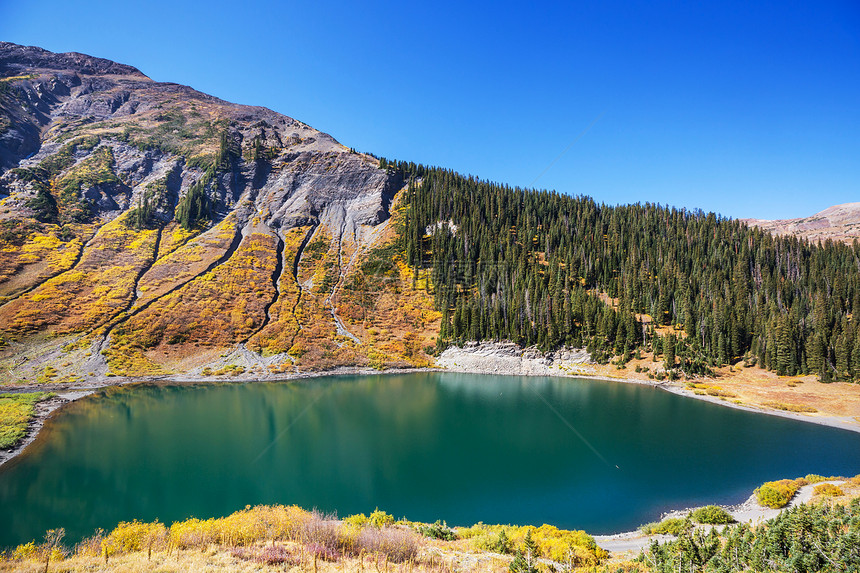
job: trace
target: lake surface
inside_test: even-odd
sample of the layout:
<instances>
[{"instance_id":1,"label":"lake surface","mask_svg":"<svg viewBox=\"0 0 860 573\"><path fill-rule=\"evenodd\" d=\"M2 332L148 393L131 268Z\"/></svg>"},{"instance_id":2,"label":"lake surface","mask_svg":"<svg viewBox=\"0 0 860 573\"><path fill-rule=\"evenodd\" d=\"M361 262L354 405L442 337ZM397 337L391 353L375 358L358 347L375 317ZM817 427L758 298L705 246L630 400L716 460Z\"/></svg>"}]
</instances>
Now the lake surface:
<instances>
[{"instance_id":1,"label":"lake surface","mask_svg":"<svg viewBox=\"0 0 860 573\"><path fill-rule=\"evenodd\" d=\"M762 481L811 473L854 475L860 472L860 434L726 408L640 385L570 379L503 377L431 373L423 374L326 378L302 382L179 386L136 386L109 389L67 406L18 460L0 468L0 547L42 538L46 528L66 527L69 542L133 518L169 522L186 518L224 516L249 504L293 504L345 515L379 509L415 520L463 525L475 523L553 524L597 534L628 530L658 518L662 511L714 502L742 502Z\"/></svg>"}]
</instances>

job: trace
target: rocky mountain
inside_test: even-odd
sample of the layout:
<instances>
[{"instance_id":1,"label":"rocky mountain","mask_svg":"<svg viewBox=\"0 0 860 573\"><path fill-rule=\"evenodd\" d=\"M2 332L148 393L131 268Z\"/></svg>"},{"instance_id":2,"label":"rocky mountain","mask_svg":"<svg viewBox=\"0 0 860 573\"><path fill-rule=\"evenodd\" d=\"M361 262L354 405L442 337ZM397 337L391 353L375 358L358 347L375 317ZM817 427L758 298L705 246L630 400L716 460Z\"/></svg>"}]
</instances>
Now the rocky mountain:
<instances>
[{"instance_id":1,"label":"rocky mountain","mask_svg":"<svg viewBox=\"0 0 860 573\"><path fill-rule=\"evenodd\" d=\"M857 235L857 204L837 206L804 221L748 222L779 233L836 239L820 248L785 240L714 215L649 205L603 206L588 198L514 188L427 167L357 153L304 123L263 108L232 104L181 85L153 81L135 68L80 54L54 54L41 49L0 42L0 364L15 382L70 382L112 376L271 376L343 366L418 366L431 364L430 353L470 341L508 341L546 351L583 346L596 361L622 367L643 352L664 366L649 375L701 375L728 364L756 364L780 374L815 373L827 380L860 380L860 329L854 317L860 305L857 251L839 242Z\"/></svg>"},{"instance_id":2,"label":"rocky mountain","mask_svg":"<svg viewBox=\"0 0 860 573\"><path fill-rule=\"evenodd\" d=\"M809 217L779 220L742 219L749 225L759 227L777 235L794 235L806 238L812 241L821 242L828 240L851 243L856 239L860 239L860 201L833 206L826 209Z\"/></svg>"},{"instance_id":3,"label":"rocky mountain","mask_svg":"<svg viewBox=\"0 0 860 573\"><path fill-rule=\"evenodd\" d=\"M59 54L0 41L0 326L4 347L0 361L20 381L74 380L89 376L193 373L232 374L253 370L260 374L345 365L427 363L422 348L433 343L433 303L417 292L399 292L398 282L412 280L391 249L398 193L403 183L395 172L380 168L376 158L355 152L304 123L261 107L235 105L178 84L155 82L135 68L77 53ZM369 293L352 284L363 263L383 253L388 260L385 288Z\"/></svg>"}]
</instances>

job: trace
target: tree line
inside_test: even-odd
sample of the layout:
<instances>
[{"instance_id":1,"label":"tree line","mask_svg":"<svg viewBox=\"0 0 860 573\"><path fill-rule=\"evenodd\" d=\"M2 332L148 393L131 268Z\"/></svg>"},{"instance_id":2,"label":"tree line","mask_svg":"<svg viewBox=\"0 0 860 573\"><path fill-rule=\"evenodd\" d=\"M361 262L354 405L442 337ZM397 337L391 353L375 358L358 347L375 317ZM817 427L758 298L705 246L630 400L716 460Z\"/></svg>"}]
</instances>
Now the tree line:
<instances>
[{"instance_id":1,"label":"tree line","mask_svg":"<svg viewBox=\"0 0 860 573\"><path fill-rule=\"evenodd\" d=\"M816 374L823 380L860 380L860 321L852 318L860 309L860 244L826 242L820 245L792 236L776 237L767 232L716 214L652 204L607 206L587 197L510 187L432 167L380 159L380 167L399 172L410 182L406 191L407 216L400 237L408 264L418 273L429 273L436 306L443 314L439 348L469 340L508 340L549 350L566 345L587 347L599 360L618 355L624 362L640 349L663 355L667 366L693 375L742 360L785 375Z\"/></svg>"}]
</instances>

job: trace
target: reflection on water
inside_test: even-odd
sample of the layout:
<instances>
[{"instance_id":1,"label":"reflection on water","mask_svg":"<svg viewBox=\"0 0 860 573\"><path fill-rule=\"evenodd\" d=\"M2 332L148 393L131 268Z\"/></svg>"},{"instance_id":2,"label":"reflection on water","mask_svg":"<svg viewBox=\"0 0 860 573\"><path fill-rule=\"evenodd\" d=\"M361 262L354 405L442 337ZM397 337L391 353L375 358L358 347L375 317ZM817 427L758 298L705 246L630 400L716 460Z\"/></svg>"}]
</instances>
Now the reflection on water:
<instances>
[{"instance_id":1,"label":"reflection on water","mask_svg":"<svg viewBox=\"0 0 860 573\"><path fill-rule=\"evenodd\" d=\"M659 516L660 510L710 502L738 502L764 480L815 473L852 475L860 472L860 434L724 408L636 385L567 379L503 377L435 373L390 376L342 377L292 383L202 386L144 386L113 388L68 406L17 462L0 469L0 547L41 537L47 528L64 526L70 541L133 518L164 521L226 515L249 504L284 503L346 514L371 511L376 507L415 520L469 524L474 522L549 523L598 533L630 529Z\"/></svg>"}]
</instances>

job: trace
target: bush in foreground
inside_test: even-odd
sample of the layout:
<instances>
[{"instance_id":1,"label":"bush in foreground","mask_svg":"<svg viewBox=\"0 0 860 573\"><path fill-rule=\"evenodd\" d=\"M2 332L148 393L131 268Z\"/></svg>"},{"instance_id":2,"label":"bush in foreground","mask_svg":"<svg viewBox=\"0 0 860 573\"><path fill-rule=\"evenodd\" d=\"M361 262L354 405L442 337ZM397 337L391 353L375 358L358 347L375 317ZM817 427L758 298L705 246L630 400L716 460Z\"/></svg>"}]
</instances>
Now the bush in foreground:
<instances>
[{"instance_id":1,"label":"bush in foreground","mask_svg":"<svg viewBox=\"0 0 860 573\"><path fill-rule=\"evenodd\" d=\"M693 529L693 524L689 519L681 518L668 518L658 523L650 523L642 525L640 529L645 535L657 535L657 534L678 536Z\"/></svg>"},{"instance_id":2,"label":"bush in foreground","mask_svg":"<svg viewBox=\"0 0 860 573\"><path fill-rule=\"evenodd\" d=\"M490 525L479 523L469 528L458 528L456 532L461 539L470 539L473 547L478 550L502 553L514 553L526 550L525 541L527 534L531 531L531 537L539 552L539 557L563 563L571 562L578 566L596 566L608 556L606 551L598 547L592 536L580 530L561 530L554 526L545 524L539 527L530 526Z\"/></svg>"},{"instance_id":3,"label":"bush in foreground","mask_svg":"<svg viewBox=\"0 0 860 573\"><path fill-rule=\"evenodd\" d=\"M807 481L803 478L799 478L794 480L787 479L776 481L767 482L755 490L756 498L759 504L768 507L775 509L780 509L787 505L802 486L807 485Z\"/></svg>"},{"instance_id":4,"label":"bush in foreground","mask_svg":"<svg viewBox=\"0 0 860 573\"><path fill-rule=\"evenodd\" d=\"M713 524L713 525L734 523L735 519L726 510L718 506L710 505L695 510L690 514L690 518L695 522L701 524Z\"/></svg>"},{"instance_id":5,"label":"bush in foreground","mask_svg":"<svg viewBox=\"0 0 860 573\"><path fill-rule=\"evenodd\" d=\"M816 485L812 492L816 495L827 497L839 497L844 495L843 490L835 484L827 483L823 483L819 485Z\"/></svg>"},{"instance_id":6,"label":"bush in foreground","mask_svg":"<svg viewBox=\"0 0 860 573\"><path fill-rule=\"evenodd\" d=\"M456 533L448 527L446 523L438 520L433 524L422 524L418 526L418 532L425 537L447 541L453 541L457 539Z\"/></svg>"}]
</instances>

